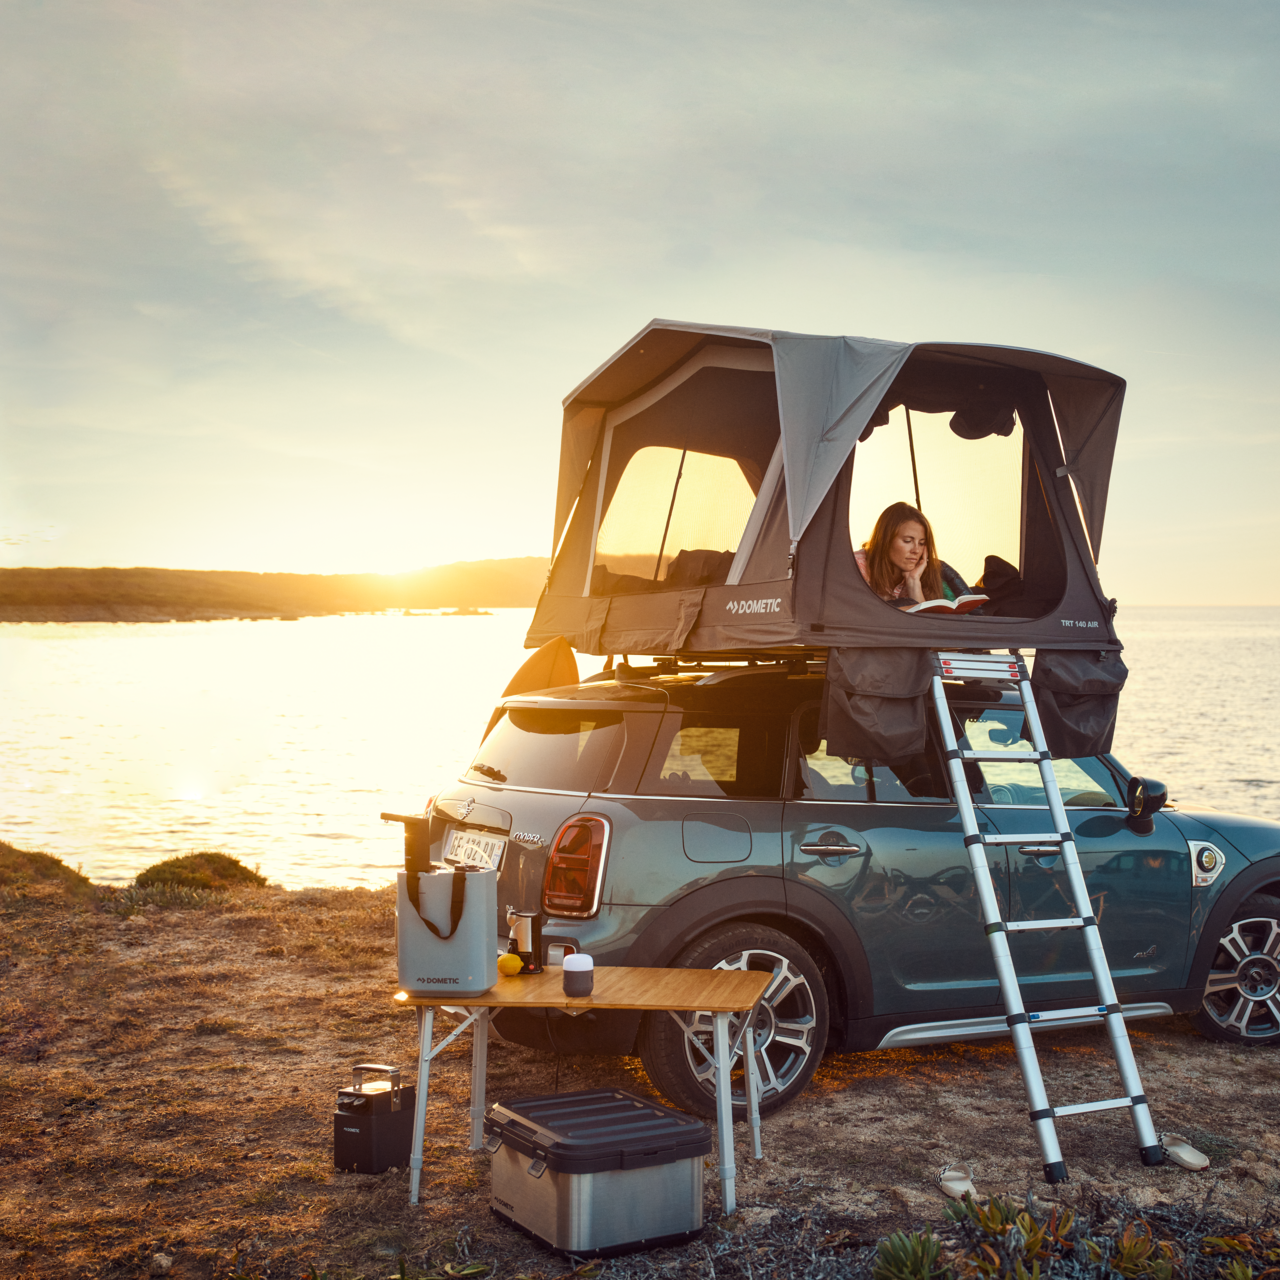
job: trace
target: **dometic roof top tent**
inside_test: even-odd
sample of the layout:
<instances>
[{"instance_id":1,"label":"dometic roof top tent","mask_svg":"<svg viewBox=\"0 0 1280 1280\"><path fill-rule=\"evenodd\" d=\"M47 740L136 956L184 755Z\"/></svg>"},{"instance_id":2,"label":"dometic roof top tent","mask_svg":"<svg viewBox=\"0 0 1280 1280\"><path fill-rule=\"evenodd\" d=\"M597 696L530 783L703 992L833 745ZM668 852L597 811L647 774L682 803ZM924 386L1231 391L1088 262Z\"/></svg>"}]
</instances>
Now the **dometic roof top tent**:
<instances>
[{"instance_id":1,"label":"dometic roof top tent","mask_svg":"<svg viewBox=\"0 0 1280 1280\"><path fill-rule=\"evenodd\" d=\"M525 643L532 647L562 635L581 652L664 655L761 654L820 648L1030 648L1118 650L1112 605L1103 594L1095 569L1125 382L1114 374L1059 356L1015 348L810 335L654 320L569 395L564 413L552 567ZM860 574L854 556L883 508L898 499L920 506L934 527L939 557L992 600L976 615L911 614L879 599Z\"/></svg>"}]
</instances>

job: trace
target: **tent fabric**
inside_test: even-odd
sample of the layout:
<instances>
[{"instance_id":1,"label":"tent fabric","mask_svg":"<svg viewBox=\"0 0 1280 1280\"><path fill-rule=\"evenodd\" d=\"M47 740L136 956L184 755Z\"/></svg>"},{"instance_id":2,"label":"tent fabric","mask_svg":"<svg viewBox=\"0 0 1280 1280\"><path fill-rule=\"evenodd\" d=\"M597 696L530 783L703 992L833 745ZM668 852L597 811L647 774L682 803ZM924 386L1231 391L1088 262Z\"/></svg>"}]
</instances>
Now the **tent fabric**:
<instances>
[{"instance_id":1,"label":"tent fabric","mask_svg":"<svg viewBox=\"0 0 1280 1280\"><path fill-rule=\"evenodd\" d=\"M1108 753L1111 749L1120 694L1129 672L1117 653L1039 649L1037 653L1031 681L1048 748L1055 757L1074 757Z\"/></svg>"},{"instance_id":2,"label":"tent fabric","mask_svg":"<svg viewBox=\"0 0 1280 1280\"><path fill-rule=\"evenodd\" d=\"M828 755L892 764L905 761L925 750L927 745L927 720L925 700L932 676L932 656L925 650L895 648L846 650L832 648L829 652L819 724L819 735L826 739Z\"/></svg>"},{"instance_id":3,"label":"tent fabric","mask_svg":"<svg viewBox=\"0 0 1280 1280\"><path fill-rule=\"evenodd\" d=\"M619 407L650 387L705 342L714 340L769 347L773 353L786 465L785 474L792 542L802 535L829 486L903 364L917 350L949 354L968 361L1039 372L1050 388L1068 467L1080 500L1095 559L1100 547L1110 473L1125 384L1114 374L1059 356L1027 349L944 343L906 343L856 337L812 335L655 319L566 397L556 509L555 543L580 491L608 409Z\"/></svg>"},{"instance_id":4,"label":"tent fabric","mask_svg":"<svg viewBox=\"0 0 1280 1280\"><path fill-rule=\"evenodd\" d=\"M799 540L910 351L911 345L848 337L826 337L782 333L771 335L777 382L791 542Z\"/></svg>"},{"instance_id":5,"label":"tent fabric","mask_svg":"<svg viewBox=\"0 0 1280 1280\"><path fill-rule=\"evenodd\" d=\"M1095 567L1124 388L1122 378L1063 357L1021 349L938 343L919 344L654 321L579 386L566 400L556 511L557 552L525 644L534 647L562 634L579 652L697 654L810 650L984 648L1118 651L1113 604L1103 595ZM1023 446L1018 564L989 558L993 601L981 615L909 614L877 598L856 569L850 533L852 480L860 439L881 428L899 403L914 411L952 414L952 431L962 439L1003 431L1017 413ZM662 578L601 552L598 539L628 462L641 449L658 446L734 458L757 497L742 534L700 546L681 544ZM956 481L981 502L981 476ZM662 569L655 546L633 548ZM616 552L624 561L636 559L625 542ZM866 528L876 512L858 512Z\"/></svg>"}]
</instances>

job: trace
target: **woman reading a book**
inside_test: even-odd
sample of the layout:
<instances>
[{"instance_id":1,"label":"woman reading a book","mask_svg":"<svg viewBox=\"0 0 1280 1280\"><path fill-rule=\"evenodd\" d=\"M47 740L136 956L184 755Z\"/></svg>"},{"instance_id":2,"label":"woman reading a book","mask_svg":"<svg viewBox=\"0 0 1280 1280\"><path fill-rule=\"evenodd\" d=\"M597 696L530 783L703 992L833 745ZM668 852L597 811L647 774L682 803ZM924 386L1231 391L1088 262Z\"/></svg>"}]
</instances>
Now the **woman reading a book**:
<instances>
[{"instance_id":1,"label":"woman reading a book","mask_svg":"<svg viewBox=\"0 0 1280 1280\"><path fill-rule=\"evenodd\" d=\"M854 555L863 577L880 598L902 609L933 600L953 601L968 593L968 588L958 574L938 558L931 527L922 512L904 502L897 502L885 509L877 520L869 540Z\"/></svg>"}]
</instances>

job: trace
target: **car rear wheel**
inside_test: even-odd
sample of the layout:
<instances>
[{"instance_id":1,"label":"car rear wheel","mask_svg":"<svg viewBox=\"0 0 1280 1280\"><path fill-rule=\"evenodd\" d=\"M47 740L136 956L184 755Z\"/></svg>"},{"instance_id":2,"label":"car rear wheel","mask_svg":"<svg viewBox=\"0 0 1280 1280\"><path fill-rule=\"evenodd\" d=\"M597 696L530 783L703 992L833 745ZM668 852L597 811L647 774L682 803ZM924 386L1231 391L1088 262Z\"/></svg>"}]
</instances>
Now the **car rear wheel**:
<instances>
[{"instance_id":1,"label":"car rear wheel","mask_svg":"<svg viewBox=\"0 0 1280 1280\"><path fill-rule=\"evenodd\" d=\"M709 932L678 956L672 967L756 970L773 974L748 1035L753 1043L762 1086L761 1111L765 1115L786 1105L806 1087L822 1057L829 1028L829 1010L825 986L818 965L798 943L781 932L759 925L730 925ZM647 1013L640 1038L641 1059L652 1083L678 1107L705 1116L715 1115L714 1071L709 1056L712 1052L713 1017L708 1011L679 1015L707 1054L692 1046L668 1013ZM733 1057L731 1079L735 1119L746 1115L745 1069L741 1050ZM730 1016L730 1043L738 1035L743 1015Z\"/></svg>"},{"instance_id":2,"label":"car rear wheel","mask_svg":"<svg viewBox=\"0 0 1280 1280\"><path fill-rule=\"evenodd\" d=\"M1219 940L1207 980L1202 1006L1191 1018L1201 1032L1212 1039L1237 1045L1280 1045L1280 899L1259 893L1246 899Z\"/></svg>"}]
</instances>

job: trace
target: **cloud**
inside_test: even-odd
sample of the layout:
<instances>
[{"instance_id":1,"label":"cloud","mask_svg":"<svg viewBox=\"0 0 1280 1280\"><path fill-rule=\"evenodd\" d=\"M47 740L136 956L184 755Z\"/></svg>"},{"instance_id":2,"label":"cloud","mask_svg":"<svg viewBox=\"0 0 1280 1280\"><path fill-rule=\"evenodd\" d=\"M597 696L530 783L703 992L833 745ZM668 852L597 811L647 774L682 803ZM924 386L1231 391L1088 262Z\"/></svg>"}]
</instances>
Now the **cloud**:
<instances>
[{"instance_id":1,"label":"cloud","mask_svg":"<svg viewBox=\"0 0 1280 1280\"><path fill-rule=\"evenodd\" d=\"M1008 0L932 0L620 6L463 0L198 4L121 1L4 11L0 35L22 71L0 87L7 200L0 213L5 309L1 458L13 507L80 533L15 555L73 555L82 562L216 563L224 482L208 460L220 452L241 476L306 474L289 518L330 556L325 513L345 482L420 516L367 547L406 538L424 559L542 551L547 540L559 397L652 315L890 337L979 339L1053 348L1118 369L1132 381L1122 451L1183 494L1186 460L1211 417L1248 462L1227 450L1206 469L1218 502L1255 488L1274 465L1274 393L1264 371L1277 337L1276 13L1268 7L1217 4L1024 6ZM269 508L254 509L253 567L306 568L306 536L273 534ZM1113 501L1107 540L1126 530L1123 506ZM1150 529L1174 519L1134 499ZM121 471L140 482L123 511Z\"/></svg>"}]
</instances>

